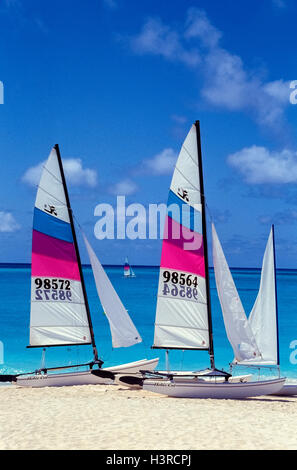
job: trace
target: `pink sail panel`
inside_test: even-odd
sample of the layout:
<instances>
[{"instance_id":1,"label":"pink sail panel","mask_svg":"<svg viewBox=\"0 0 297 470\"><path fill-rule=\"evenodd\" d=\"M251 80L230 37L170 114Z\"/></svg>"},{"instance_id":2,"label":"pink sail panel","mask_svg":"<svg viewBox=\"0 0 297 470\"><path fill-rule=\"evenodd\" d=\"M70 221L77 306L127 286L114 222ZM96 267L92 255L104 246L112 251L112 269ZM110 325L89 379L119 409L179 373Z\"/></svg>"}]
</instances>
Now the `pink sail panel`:
<instances>
[{"instance_id":1,"label":"pink sail panel","mask_svg":"<svg viewBox=\"0 0 297 470\"><path fill-rule=\"evenodd\" d=\"M37 231L33 230L32 253L32 277L49 277L70 279L80 281L80 275L74 245L75 244L67 242L49 236Z\"/></svg>"},{"instance_id":2,"label":"pink sail panel","mask_svg":"<svg viewBox=\"0 0 297 470\"><path fill-rule=\"evenodd\" d=\"M183 271L193 273L205 278L205 266L203 240L202 235L187 228L167 216L165 223L161 261L161 267L170 269Z\"/></svg>"}]
</instances>

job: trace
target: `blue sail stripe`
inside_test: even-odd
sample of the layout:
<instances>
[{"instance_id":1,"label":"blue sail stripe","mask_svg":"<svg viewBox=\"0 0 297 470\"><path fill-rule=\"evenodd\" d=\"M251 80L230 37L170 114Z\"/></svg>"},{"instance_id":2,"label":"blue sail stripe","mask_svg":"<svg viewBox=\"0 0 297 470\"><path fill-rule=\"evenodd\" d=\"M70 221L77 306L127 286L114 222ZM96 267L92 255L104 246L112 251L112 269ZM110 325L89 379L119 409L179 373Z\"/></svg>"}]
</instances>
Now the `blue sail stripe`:
<instances>
[{"instance_id":1,"label":"blue sail stripe","mask_svg":"<svg viewBox=\"0 0 297 470\"><path fill-rule=\"evenodd\" d=\"M65 241L69 242L73 242L72 230L70 224L51 215L35 207L34 210L33 229L37 231L52 237Z\"/></svg>"},{"instance_id":2,"label":"blue sail stripe","mask_svg":"<svg viewBox=\"0 0 297 470\"><path fill-rule=\"evenodd\" d=\"M171 189L169 193L167 205L167 213L173 220L182 225L195 232L202 233L202 221L201 212L195 209L187 203L182 201ZM171 207L169 211L169 206Z\"/></svg>"}]
</instances>

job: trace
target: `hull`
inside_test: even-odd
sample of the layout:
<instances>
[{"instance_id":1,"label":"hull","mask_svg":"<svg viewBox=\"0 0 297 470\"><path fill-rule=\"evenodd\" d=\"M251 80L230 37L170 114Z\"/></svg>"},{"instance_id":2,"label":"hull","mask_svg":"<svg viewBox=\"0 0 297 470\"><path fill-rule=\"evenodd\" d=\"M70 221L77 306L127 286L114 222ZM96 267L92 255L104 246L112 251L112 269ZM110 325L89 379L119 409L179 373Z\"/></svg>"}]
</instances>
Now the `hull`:
<instances>
[{"instance_id":1,"label":"hull","mask_svg":"<svg viewBox=\"0 0 297 470\"><path fill-rule=\"evenodd\" d=\"M284 385L281 390L277 393L274 395L283 396L292 396L297 395L297 383L291 383L286 381Z\"/></svg>"},{"instance_id":2,"label":"hull","mask_svg":"<svg viewBox=\"0 0 297 470\"><path fill-rule=\"evenodd\" d=\"M17 377L15 385L26 387L56 387L82 385L109 385L114 384L113 379L98 377L91 373L91 369L86 371L80 371L63 373L33 374L35 375L21 376ZM144 368L153 371L157 365L159 358L149 360L143 360L112 367L101 369L105 371L115 372L125 374L138 374L140 369Z\"/></svg>"},{"instance_id":3,"label":"hull","mask_svg":"<svg viewBox=\"0 0 297 470\"><path fill-rule=\"evenodd\" d=\"M242 399L250 397L272 394L274 394L281 390L285 382L285 379L279 379L254 382L218 382L189 379L179 379L175 377L173 381L161 379L145 379L143 385L143 389L149 391L169 396L169 397L186 398L203 398L226 399Z\"/></svg>"}]
</instances>

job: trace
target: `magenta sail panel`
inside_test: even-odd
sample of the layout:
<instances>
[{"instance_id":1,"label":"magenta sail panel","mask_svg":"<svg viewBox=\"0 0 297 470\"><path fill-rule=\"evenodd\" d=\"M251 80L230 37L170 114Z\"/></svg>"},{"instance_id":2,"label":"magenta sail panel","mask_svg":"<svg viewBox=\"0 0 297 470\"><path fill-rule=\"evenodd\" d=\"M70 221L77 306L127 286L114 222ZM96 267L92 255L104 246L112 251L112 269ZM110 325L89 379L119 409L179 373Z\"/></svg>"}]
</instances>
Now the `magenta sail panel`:
<instances>
[{"instance_id":1,"label":"magenta sail panel","mask_svg":"<svg viewBox=\"0 0 297 470\"><path fill-rule=\"evenodd\" d=\"M32 276L43 277L52 277L63 278L80 281L80 276L78 264L76 256L74 244L57 239L33 230L32 253Z\"/></svg>"},{"instance_id":2,"label":"magenta sail panel","mask_svg":"<svg viewBox=\"0 0 297 470\"><path fill-rule=\"evenodd\" d=\"M167 216L166 218L161 260L161 267L193 273L205 278L205 266L203 240L202 235L187 228Z\"/></svg>"}]
</instances>

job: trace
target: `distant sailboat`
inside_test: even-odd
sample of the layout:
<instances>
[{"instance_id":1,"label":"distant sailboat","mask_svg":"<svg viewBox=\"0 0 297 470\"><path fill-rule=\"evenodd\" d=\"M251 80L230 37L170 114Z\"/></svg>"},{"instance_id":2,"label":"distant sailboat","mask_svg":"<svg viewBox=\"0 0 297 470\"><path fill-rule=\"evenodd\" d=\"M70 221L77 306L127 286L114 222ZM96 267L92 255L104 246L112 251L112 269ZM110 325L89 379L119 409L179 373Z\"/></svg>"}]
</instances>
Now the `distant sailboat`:
<instances>
[{"instance_id":1,"label":"distant sailboat","mask_svg":"<svg viewBox=\"0 0 297 470\"><path fill-rule=\"evenodd\" d=\"M84 280L70 203L59 149L57 144L52 150L44 167L38 188L34 212L33 229L31 287L30 342L30 348L81 345L92 345L94 359L90 363L50 368L43 367L34 373L11 376L0 375L0 381L14 381L17 385L38 387L106 383L111 383L114 377L113 373L114 369L119 373L136 373L145 366L154 369L159 359L144 360L105 369L101 368L103 362L98 355ZM121 302L85 236L83 236L91 262L99 295L111 328L113 347L128 347L143 341ZM62 373L48 373L52 371L88 366L88 370Z\"/></svg>"},{"instance_id":2,"label":"distant sailboat","mask_svg":"<svg viewBox=\"0 0 297 470\"><path fill-rule=\"evenodd\" d=\"M155 325L154 348L166 349L167 358L170 349L191 350L204 350L209 352L211 370L193 372L171 371L168 363L167 372L152 372L144 373L142 383L143 389L175 397L204 398L242 398L273 393L281 389L286 379L278 379L253 382L247 382L215 368L210 297L204 185L203 180L200 134L200 125L198 121L192 126L184 142L177 161L170 188L161 260ZM172 206L179 207L179 211L171 210ZM228 288L228 284L223 287Z\"/></svg>"},{"instance_id":3,"label":"distant sailboat","mask_svg":"<svg viewBox=\"0 0 297 470\"><path fill-rule=\"evenodd\" d=\"M126 257L124 265L124 277L127 278L132 277L136 277L136 276L132 268L129 263L128 258Z\"/></svg>"},{"instance_id":4,"label":"distant sailboat","mask_svg":"<svg viewBox=\"0 0 297 470\"><path fill-rule=\"evenodd\" d=\"M126 257L124 265L124 276L125 278L130 277L131 272L130 271L130 266L128 260L128 258Z\"/></svg>"}]
</instances>

